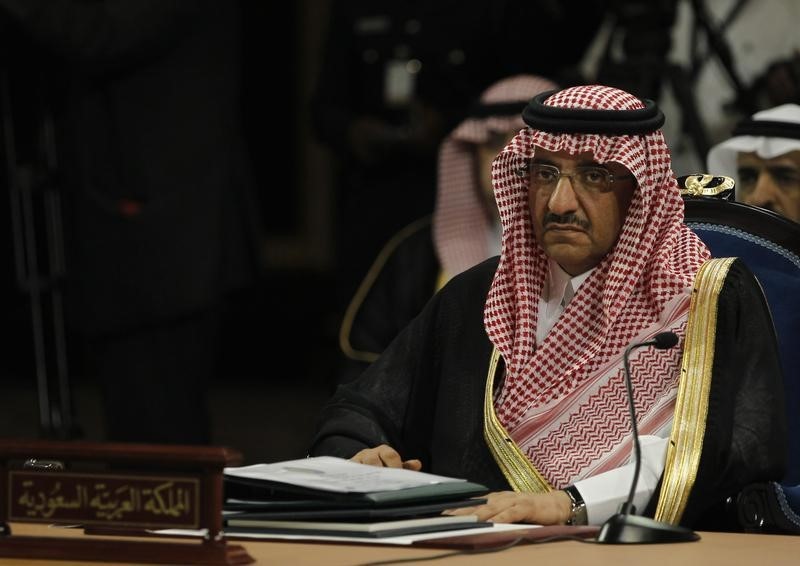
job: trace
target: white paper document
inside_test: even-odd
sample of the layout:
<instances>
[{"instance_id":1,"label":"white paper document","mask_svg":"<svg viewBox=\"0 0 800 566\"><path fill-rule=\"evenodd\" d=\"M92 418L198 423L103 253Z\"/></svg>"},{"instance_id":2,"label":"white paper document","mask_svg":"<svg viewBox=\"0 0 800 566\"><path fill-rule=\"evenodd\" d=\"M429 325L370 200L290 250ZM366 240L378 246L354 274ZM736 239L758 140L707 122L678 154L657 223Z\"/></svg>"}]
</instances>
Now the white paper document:
<instances>
[{"instance_id":1,"label":"white paper document","mask_svg":"<svg viewBox=\"0 0 800 566\"><path fill-rule=\"evenodd\" d=\"M365 493L400 490L410 488L450 482L462 482L466 480L397 468L377 467L358 463L336 457L322 456L274 463L224 468L224 474L228 476L256 480L272 481L326 491L341 493Z\"/></svg>"}]
</instances>

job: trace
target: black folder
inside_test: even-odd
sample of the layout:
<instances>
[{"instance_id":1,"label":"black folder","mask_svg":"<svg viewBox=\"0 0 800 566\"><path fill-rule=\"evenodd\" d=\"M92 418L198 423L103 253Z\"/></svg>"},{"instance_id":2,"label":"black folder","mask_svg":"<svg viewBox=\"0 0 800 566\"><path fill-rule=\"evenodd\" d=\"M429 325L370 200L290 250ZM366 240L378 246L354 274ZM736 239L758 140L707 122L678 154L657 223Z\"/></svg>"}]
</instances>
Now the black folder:
<instances>
[{"instance_id":1,"label":"black folder","mask_svg":"<svg viewBox=\"0 0 800 566\"><path fill-rule=\"evenodd\" d=\"M439 514L444 510L478 505L487 502L482 498L471 498L436 502L373 507L353 506L347 505L342 501L340 505L331 506L323 502L305 500L295 505L276 505L272 502L244 501L225 502L225 520L232 518L252 520L281 520L289 518L299 520L368 520L419 517Z\"/></svg>"},{"instance_id":2,"label":"black folder","mask_svg":"<svg viewBox=\"0 0 800 566\"><path fill-rule=\"evenodd\" d=\"M486 494L489 490L483 485L467 481L447 482L395 490L358 493L343 493L320 490L274 481L225 476L224 481L225 502L224 509L265 509L341 508L345 507L354 508L387 507L402 505L455 501Z\"/></svg>"}]
</instances>

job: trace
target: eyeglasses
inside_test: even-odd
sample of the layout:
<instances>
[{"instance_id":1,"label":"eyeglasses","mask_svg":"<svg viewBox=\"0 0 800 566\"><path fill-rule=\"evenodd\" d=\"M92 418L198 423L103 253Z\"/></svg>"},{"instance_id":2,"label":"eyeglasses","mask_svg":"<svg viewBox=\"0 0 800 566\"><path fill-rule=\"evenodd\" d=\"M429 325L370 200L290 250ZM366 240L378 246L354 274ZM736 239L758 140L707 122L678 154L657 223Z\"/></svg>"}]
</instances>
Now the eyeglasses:
<instances>
[{"instance_id":1,"label":"eyeglasses","mask_svg":"<svg viewBox=\"0 0 800 566\"><path fill-rule=\"evenodd\" d=\"M532 185L540 190L552 191L557 185L561 177L569 177L576 188L583 189L589 192L606 192L610 190L613 183L619 180L627 178L633 178L633 174L613 175L606 168L595 166L577 166L571 174L562 173L557 166L528 161L515 172L518 176L524 178L529 178Z\"/></svg>"}]
</instances>

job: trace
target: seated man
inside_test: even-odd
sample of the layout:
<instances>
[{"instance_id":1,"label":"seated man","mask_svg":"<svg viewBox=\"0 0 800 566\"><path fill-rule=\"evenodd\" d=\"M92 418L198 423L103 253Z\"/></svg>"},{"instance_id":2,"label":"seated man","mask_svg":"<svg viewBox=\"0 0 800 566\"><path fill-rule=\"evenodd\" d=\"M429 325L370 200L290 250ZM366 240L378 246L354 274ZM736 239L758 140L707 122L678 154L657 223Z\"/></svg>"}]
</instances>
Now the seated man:
<instances>
[{"instance_id":1,"label":"seated man","mask_svg":"<svg viewBox=\"0 0 800 566\"><path fill-rule=\"evenodd\" d=\"M731 138L715 146L709 151L707 162L709 172L733 177L736 181L736 200L771 210L796 222L800 222L800 104L785 104L771 109L758 112L737 125Z\"/></svg>"},{"instance_id":2,"label":"seated man","mask_svg":"<svg viewBox=\"0 0 800 566\"><path fill-rule=\"evenodd\" d=\"M532 96L556 87L551 81L534 75L515 75L496 82L485 91L469 116L446 137L439 149L436 209L432 218L428 215L407 226L388 242L376 259L347 309L340 331L340 345L346 359L339 382L347 382L359 376L380 354L391 341L422 309L433 294L451 277L498 253L500 248L500 225L491 185L491 161L508 141L525 126L520 113Z\"/></svg>"},{"instance_id":3,"label":"seated man","mask_svg":"<svg viewBox=\"0 0 800 566\"><path fill-rule=\"evenodd\" d=\"M660 520L696 527L722 502L750 482L780 478L784 470L786 430L784 412L768 409L783 405L780 370L770 318L757 282L740 260L710 259L706 246L683 224L683 206L662 132L663 116L654 104L613 88L593 84L535 96L522 114L527 125L494 159L492 177L502 225L501 254L451 279L357 381L341 386L325 408L310 453L333 455L375 465L399 466L470 479L493 489L486 504L465 510L484 520L549 524L603 523L627 497L632 478L631 439L623 371L623 352L628 345L670 330L680 337L679 347L662 351L649 348L635 349L630 362L639 431L643 434L643 470L634 498L637 509Z\"/></svg>"}]
</instances>

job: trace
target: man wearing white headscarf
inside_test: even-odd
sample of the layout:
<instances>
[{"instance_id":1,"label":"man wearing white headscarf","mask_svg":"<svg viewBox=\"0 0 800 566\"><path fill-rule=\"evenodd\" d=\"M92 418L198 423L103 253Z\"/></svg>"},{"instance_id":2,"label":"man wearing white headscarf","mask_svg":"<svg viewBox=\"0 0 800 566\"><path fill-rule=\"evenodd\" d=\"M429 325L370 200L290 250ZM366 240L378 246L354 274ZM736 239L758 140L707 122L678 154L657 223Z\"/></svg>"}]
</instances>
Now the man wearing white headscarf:
<instances>
[{"instance_id":1,"label":"man wearing white headscarf","mask_svg":"<svg viewBox=\"0 0 800 566\"><path fill-rule=\"evenodd\" d=\"M709 172L733 177L736 181L736 200L771 210L796 222L800 222L800 104L784 104L773 108L755 113L752 117L739 123L734 130L733 137L715 146L709 151L707 162Z\"/></svg>"},{"instance_id":2,"label":"man wearing white headscarf","mask_svg":"<svg viewBox=\"0 0 800 566\"><path fill-rule=\"evenodd\" d=\"M638 430L642 435L642 473L633 499L638 511L669 523L707 526L717 515L715 509L750 482L780 479L785 465L785 415L765 407L783 407L781 377L774 336L764 298L753 275L735 258L709 260L709 250L683 225L683 206L661 129L663 115L654 104L617 89L593 84L535 96L522 114L528 127L511 140L493 162L493 185L502 224L501 254L453 278L357 381L341 386L326 408L311 453L347 457L363 463L419 469L481 482L492 490L486 504L452 513L476 513L480 519L502 522L601 524L618 509L631 488L631 429L625 393L623 354L627 346L668 331L677 334L680 346L666 351L640 347L630 358Z\"/></svg>"}]
</instances>

